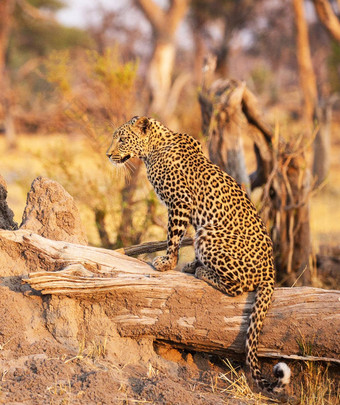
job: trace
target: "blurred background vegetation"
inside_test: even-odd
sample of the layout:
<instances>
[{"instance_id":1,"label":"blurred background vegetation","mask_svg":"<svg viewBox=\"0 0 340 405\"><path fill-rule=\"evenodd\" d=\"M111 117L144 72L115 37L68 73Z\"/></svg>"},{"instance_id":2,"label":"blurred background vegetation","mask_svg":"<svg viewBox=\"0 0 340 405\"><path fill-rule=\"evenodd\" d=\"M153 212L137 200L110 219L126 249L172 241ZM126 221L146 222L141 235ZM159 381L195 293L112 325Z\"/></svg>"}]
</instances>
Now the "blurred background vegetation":
<instances>
[{"instance_id":1,"label":"blurred background vegetation","mask_svg":"<svg viewBox=\"0 0 340 405\"><path fill-rule=\"evenodd\" d=\"M287 142L302 137L307 164L312 170L314 188L310 198L310 216L312 255L340 251L340 137L339 133L340 43L339 1L263 0L128 0L85 3L77 8L70 0L1 0L0 5L0 172L8 183L9 195L8 200L19 224L30 184L37 175L44 175L60 182L76 200L91 244L113 248L164 238L166 234L166 210L157 201L139 161L134 161L123 172L114 172L105 156L113 130L136 114L153 116L165 122L171 129L189 133L198 138L205 148L208 141L204 136L198 95L204 85L202 70L205 57L212 54L217 58L214 80L221 78L233 78L244 81L258 99L267 122L277 129ZM244 137L245 158L248 172L254 170L256 162L249 139ZM64 26L62 15L67 15L78 27ZM256 189L252 191L252 199L259 205L262 195Z\"/></svg>"}]
</instances>

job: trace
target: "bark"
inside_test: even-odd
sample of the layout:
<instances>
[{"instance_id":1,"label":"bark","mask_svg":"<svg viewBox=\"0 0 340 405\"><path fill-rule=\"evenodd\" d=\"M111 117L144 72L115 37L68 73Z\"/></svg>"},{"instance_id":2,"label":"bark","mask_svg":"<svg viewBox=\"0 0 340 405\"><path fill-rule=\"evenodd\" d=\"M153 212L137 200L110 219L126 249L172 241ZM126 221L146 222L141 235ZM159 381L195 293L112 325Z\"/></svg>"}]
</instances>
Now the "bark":
<instances>
[{"instance_id":1,"label":"bark","mask_svg":"<svg viewBox=\"0 0 340 405\"><path fill-rule=\"evenodd\" d=\"M340 43L340 22L333 9L329 1L330 0L313 0L316 10L320 20L327 30L332 37ZM338 8L340 5L338 1Z\"/></svg>"},{"instance_id":2,"label":"bark","mask_svg":"<svg viewBox=\"0 0 340 405\"><path fill-rule=\"evenodd\" d=\"M151 335L156 343L165 343L182 348L237 357L244 353L245 334L254 297L254 293L245 294L239 297L230 297L214 289L204 282L196 279L191 275L175 271L160 273L155 271L147 264L113 251L46 239L30 232L20 231L0 231L1 256L0 260L6 256L16 264L17 275L24 276L27 272L29 277L23 280L35 290L39 290L44 294L64 295L81 301L85 311L97 313L95 322L99 323L98 314L90 305L100 304L102 314L109 317L121 336L137 338ZM300 358L299 344L304 342L312 345L318 355L314 359L321 360L327 358L339 363L340 348L338 344L340 327L340 319L337 315L340 310L340 292L309 288L277 288L274 294L274 301L266 318L260 342L259 356L274 357Z\"/></svg>"},{"instance_id":3,"label":"bark","mask_svg":"<svg viewBox=\"0 0 340 405\"><path fill-rule=\"evenodd\" d=\"M172 73L174 68L176 43L175 45L175 34L180 22L188 10L189 4L189 0L174 0L170 1L170 7L166 12L151 0L135 0L137 4L144 14L150 23L154 34L155 46L148 70L147 77L151 92L151 104L150 109L153 113L157 113L162 117L166 108L172 82Z\"/></svg>"}]
</instances>

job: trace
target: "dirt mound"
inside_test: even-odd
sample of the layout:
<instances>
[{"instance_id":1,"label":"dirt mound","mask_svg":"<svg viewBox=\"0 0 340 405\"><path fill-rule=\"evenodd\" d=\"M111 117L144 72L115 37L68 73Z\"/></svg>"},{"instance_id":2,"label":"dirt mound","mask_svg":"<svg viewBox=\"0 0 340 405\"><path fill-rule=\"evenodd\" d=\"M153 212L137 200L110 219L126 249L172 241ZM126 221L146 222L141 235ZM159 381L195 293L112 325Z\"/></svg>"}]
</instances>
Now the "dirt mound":
<instances>
[{"instance_id":1,"label":"dirt mound","mask_svg":"<svg viewBox=\"0 0 340 405\"><path fill-rule=\"evenodd\" d=\"M211 381L218 376L213 370L213 365L202 355L196 355L195 362L191 355L181 353L173 349L164 357L155 352L152 339L134 340L120 337L118 331L109 326L108 319L101 309L100 300L71 299L66 297L52 297L27 294L18 277L4 277L0 287L0 403L7 404L19 403L24 404L126 404L133 400L155 404L223 404L223 394L212 394Z\"/></svg>"},{"instance_id":2,"label":"dirt mound","mask_svg":"<svg viewBox=\"0 0 340 405\"><path fill-rule=\"evenodd\" d=\"M72 197L60 184L55 181L42 177L38 177L33 182L27 197L27 201L22 220L21 229L29 229L44 237L55 240L60 240L87 245L88 241L83 228L78 210Z\"/></svg>"}]
</instances>

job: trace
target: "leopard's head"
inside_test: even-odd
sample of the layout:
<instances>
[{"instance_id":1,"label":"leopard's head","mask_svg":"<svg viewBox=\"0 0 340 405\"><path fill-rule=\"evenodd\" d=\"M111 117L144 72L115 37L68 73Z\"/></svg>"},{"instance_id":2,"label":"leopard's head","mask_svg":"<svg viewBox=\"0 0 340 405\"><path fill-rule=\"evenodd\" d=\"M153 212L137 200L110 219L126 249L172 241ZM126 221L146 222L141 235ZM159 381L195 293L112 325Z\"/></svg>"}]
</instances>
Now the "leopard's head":
<instances>
[{"instance_id":1,"label":"leopard's head","mask_svg":"<svg viewBox=\"0 0 340 405\"><path fill-rule=\"evenodd\" d=\"M106 154L110 161L116 166L121 165L128 161L130 158L135 157L143 158L147 154L148 131L150 120L146 117L139 117L135 116L129 121L121 126L114 132L112 141L110 146L108 149Z\"/></svg>"}]
</instances>

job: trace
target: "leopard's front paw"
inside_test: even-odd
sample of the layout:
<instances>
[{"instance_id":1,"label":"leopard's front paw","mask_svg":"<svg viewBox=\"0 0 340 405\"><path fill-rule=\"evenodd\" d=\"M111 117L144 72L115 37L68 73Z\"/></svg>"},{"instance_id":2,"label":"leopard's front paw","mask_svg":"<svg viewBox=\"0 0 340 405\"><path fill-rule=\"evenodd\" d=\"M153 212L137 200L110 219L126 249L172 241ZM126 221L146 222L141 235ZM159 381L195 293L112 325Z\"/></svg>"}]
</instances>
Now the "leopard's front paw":
<instances>
[{"instance_id":1,"label":"leopard's front paw","mask_svg":"<svg viewBox=\"0 0 340 405\"><path fill-rule=\"evenodd\" d=\"M153 267L158 271L162 272L171 270L174 268L176 264L174 264L172 260L170 260L168 256L159 256L155 258L152 263Z\"/></svg>"}]
</instances>

